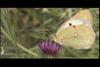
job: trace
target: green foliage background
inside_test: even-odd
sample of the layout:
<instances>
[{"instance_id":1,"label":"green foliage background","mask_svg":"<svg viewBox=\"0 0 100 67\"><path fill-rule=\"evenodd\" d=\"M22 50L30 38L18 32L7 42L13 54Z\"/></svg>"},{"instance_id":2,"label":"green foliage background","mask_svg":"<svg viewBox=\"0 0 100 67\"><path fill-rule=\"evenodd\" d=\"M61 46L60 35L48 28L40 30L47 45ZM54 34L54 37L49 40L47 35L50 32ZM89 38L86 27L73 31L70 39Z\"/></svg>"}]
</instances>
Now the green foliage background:
<instances>
[{"instance_id":1,"label":"green foliage background","mask_svg":"<svg viewBox=\"0 0 100 67\"><path fill-rule=\"evenodd\" d=\"M77 50L69 48L65 49L66 48L61 49L61 50L58 55L53 58L99 58L99 8L1 8L0 11L0 17L1 15L0 21L0 25L1 29L0 36L1 37L0 42L1 40L0 49L1 54L0 58L51 58L48 56L41 52L37 45L42 40L51 39L54 34L55 34L59 27L63 22L71 17L79 11L79 10L88 9L90 10L93 16L93 27L96 34L96 39L93 47L89 50Z\"/></svg>"}]
</instances>

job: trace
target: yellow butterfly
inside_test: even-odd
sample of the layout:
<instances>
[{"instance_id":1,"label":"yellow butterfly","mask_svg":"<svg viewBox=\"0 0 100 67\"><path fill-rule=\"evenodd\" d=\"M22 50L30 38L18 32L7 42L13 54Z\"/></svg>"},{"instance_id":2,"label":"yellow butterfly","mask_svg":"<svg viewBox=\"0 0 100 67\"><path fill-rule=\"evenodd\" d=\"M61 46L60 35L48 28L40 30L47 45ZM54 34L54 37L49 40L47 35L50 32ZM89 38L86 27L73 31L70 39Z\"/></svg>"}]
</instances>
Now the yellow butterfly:
<instances>
[{"instance_id":1,"label":"yellow butterfly","mask_svg":"<svg viewBox=\"0 0 100 67\"><path fill-rule=\"evenodd\" d=\"M93 23L92 19L93 19L91 14L89 10L82 10L80 11L75 15L68 20L63 23L58 30L53 40L56 41L56 42L61 44L62 46L69 47L77 49L87 49L91 48L95 40L95 33L92 27L92 23Z\"/></svg>"}]
</instances>

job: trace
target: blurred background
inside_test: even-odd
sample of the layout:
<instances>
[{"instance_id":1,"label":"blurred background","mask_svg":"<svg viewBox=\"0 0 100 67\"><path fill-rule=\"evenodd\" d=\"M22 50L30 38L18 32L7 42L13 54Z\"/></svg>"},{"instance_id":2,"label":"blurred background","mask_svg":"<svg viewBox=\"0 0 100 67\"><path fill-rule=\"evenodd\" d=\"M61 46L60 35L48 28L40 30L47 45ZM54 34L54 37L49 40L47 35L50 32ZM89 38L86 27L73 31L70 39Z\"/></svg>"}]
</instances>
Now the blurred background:
<instances>
[{"instance_id":1,"label":"blurred background","mask_svg":"<svg viewBox=\"0 0 100 67\"><path fill-rule=\"evenodd\" d=\"M96 34L96 39L93 47L89 50L78 50L67 48L69 49L61 49L61 50L58 55L53 58L99 58L99 8L0 8L1 11L0 16L1 14L0 23L1 30L0 33L0 43L1 41L0 48L0 58L48 58L48 56L41 52L41 50L37 47L38 43L42 40L51 39L52 37L57 31L60 26L63 22L71 17L76 14L79 10L88 9L89 9L93 16L93 28Z\"/></svg>"}]
</instances>

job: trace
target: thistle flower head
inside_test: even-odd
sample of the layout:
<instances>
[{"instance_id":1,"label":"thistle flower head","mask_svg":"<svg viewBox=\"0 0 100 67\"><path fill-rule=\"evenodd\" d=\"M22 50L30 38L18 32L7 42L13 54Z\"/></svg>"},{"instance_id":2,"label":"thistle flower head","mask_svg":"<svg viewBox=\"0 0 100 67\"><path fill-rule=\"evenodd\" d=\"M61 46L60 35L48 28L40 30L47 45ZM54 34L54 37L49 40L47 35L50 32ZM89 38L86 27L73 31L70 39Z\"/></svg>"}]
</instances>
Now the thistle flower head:
<instances>
[{"instance_id":1,"label":"thistle flower head","mask_svg":"<svg viewBox=\"0 0 100 67\"><path fill-rule=\"evenodd\" d=\"M55 55L58 54L59 51L61 47L61 45L52 40L43 40L45 41L42 41L39 43L39 47L42 51L43 53L51 55Z\"/></svg>"}]
</instances>

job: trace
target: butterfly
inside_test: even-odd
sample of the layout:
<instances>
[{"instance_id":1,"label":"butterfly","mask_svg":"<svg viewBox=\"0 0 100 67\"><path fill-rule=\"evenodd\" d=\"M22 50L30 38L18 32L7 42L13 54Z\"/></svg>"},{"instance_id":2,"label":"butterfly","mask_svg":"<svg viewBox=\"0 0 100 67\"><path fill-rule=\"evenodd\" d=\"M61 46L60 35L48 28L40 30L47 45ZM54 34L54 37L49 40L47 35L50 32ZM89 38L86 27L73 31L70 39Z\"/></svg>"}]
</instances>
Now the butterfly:
<instances>
[{"instance_id":1,"label":"butterfly","mask_svg":"<svg viewBox=\"0 0 100 67\"><path fill-rule=\"evenodd\" d=\"M77 14L70 18L61 25L57 31L54 38L52 39L55 41L65 47L70 47L76 49L87 49L91 48L95 40L95 33L93 29L93 18L89 10L87 9L85 10L80 10Z\"/></svg>"}]
</instances>

